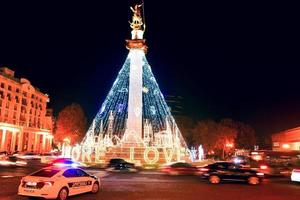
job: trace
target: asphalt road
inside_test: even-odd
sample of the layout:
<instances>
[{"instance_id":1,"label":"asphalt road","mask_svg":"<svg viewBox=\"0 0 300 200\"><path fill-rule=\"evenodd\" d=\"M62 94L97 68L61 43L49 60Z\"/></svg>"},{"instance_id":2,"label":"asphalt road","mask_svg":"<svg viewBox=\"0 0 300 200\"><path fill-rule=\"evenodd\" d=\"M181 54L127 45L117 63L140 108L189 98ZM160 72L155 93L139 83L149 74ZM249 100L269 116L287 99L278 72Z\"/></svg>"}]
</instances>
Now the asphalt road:
<instances>
[{"instance_id":1,"label":"asphalt road","mask_svg":"<svg viewBox=\"0 0 300 200\"><path fill-rule=\"evenodd\" d=\"M251 186L244 183L234 183L232 182L222 183L218 185L212 185L203 180L198 177L188 176L168 176L152 171L145 171L138 173L112 173L96 170L90 170L90 172L102 178L102 190L97 194L84 194L70 198L70 200L93 200L98 199L121 200L129 199L134 200L138 199L149 200L159 199L164 200L175 200L179 199L192 200L205 200L272 200L295 200L300 198L300 184L291 183L288 178L277 178L267 179L261 184L257 186ZM0 168L0 200L14 200L16 199L23 200L27 198L17 196L17 190L20 180L23 175L35 170L35 167L22 169L20 168Z\"/></svg>"}]
</instances>

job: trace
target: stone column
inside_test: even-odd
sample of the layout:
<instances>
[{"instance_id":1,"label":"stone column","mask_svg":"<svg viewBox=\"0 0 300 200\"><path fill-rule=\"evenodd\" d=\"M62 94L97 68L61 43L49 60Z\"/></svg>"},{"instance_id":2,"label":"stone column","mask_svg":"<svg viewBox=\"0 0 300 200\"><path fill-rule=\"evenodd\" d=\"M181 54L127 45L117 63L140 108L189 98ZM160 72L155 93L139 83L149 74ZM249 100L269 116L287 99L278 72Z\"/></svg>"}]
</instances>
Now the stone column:
<instances>
[{"instance_id":1,"label":"stone column","mask_svg":"<svg viewBox=\"0 0 300 200\"><path fill-rule=\"evenodd\" d=\"M33 152L36 152L37 150L38 136L38 134L37 133L33 133L34 135L34 141Z\"/></svg>"},{"instance_id":2,"label":"stone column","mask_svg":"<svg viewBox=\"0 0 300 200\"><path fill-rule=\"evenodd\" d=\"M16 131L12 131L12 137L10 151L13 153L15 151L16 137Z\"/></svg>"},{"instance_id":3,"label":"stone column","mask_svg":"<svg viewBox=\"0 0 300 200\"><path fill-rule=\"evenodd\" d=\"M42 145L41 152L46 152L47 151L46 148L47 147L46 142L47 136L48 135L44 134L41 136L43 137L42 141Z\"/></svg>"},{"instance_id":4,"label":"stone column","mask_svg":"<svg viewBox=\"0 0 300 200\"><path fill-rule=\"evenodd\" d=\"M2 130L2 139L0 147L1 151L5 151L5 147L6 135L6 130L4 130L6 129Z\"/></svg>"},{"instance_id":5,"label":"stone column","mask_svg":"<svg viewBox=\"0 0 300 200\"><path fill-rule=\"evenodd\" d=\"M52 148L53 137L49 137L48 139L49 139L48 146L48 150L49 152Z\"/></svg>"},{"instance_id":6,"label":"stone column","mask_svg":"<svg viewBox=\"0 0 300 200\"><path fill-rule=\"evenodd\" d=\"M30 132L26 132L28 133L28 137L27 150L28 152L33 151L32 146L33 141L32 138L32 133Z\"/></svg>"},{"instance_id":7,"label":"stone column","mask_svg":"<svg viewBox=\"0 0 300 200\"><path fill-rule=\"evenodd\" d=\"M21 151L19 152L23 151L23 136L24 138L23 134L23 130L20 130L18 134L19 139L18 144L18 151Z\"/></svg>"}]
</instances>

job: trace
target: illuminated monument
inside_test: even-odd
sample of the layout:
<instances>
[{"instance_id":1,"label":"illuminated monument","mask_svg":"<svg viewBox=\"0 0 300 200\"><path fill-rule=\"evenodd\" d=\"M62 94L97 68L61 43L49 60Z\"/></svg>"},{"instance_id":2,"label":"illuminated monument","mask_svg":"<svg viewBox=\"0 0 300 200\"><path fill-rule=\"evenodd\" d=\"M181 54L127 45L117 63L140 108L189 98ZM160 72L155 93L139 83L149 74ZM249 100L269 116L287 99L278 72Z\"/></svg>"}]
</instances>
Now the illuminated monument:
<instances>
[{"instance_id":1,"label":"illuminated monument","mask_svg":"<svg viewBox=\"0 0 300 200\"><path fill-rule=\"evenodd\" d=\"M93 154L94 151L97 156L101 156L106 158L115 156L122 157L126 157L132 160L133 152L145 158L145 150L147 154L146 161L152 152L155 158L164 153L169 156L168 161L175 160L186 148L186 144L182 136L161 92L145 56L147 49L146 42L143 37L145 28L141 14L142 9L142 5L136 5L132 8L133 16L129 26L132 28L130 40L126 40L126 46L129 51L128 56L104 102L101 108L94 119L82 143L75 148L73 157L78 154L79 149L86 154ZM171 157L174 152L174 158ZM167 151L172 153L165 153Z\"/></svg>"}]
</instances>

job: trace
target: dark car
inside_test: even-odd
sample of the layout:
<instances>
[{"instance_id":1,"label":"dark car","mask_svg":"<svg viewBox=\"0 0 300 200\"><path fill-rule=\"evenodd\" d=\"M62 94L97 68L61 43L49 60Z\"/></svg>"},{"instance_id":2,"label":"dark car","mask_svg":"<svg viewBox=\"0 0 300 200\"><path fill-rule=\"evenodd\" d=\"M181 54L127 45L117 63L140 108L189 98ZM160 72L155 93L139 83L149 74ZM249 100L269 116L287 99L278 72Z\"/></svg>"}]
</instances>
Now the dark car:
<instances>
[{"instance_id":1,"label":"dark car","mask_svg":"<svg viewBox=\"0 0 300 200\"><path fill-rule=\"evenodd\" d=\"M181 162L177 162L169 165L166 165L161 168L161 172L162 172L169 175L198 175L200 171L199 171L197 167L190 165L192 164Z\"/></svg>"},{"instance_id":2,"label":"dark car","mask_svg":"<svg viewBox=\"0 0 300 200\"><path fill-rule=\"evenodd\" d=\"M28 153L17 154L16 152L15 156L21 159L32 160L37 160L41 158L39 154L32 152L26 152Z\"/></svg>"},{"instance_id":3,"label":"dark car","mask_svg":"<svg viewBox=\"0 0 300 200\"><path fill-rule=\"evenodd\" d=\"M0 166L9 167L22 167L27 165L27 162L24 160L20 159L15 156L1 156L0 159Z\"/></svg>"},{"instance_id":4,"label":"dark car","mask_svg":"<svg viewBox=\"0 0 300 200\"><path fill-rule=\"evenodd\" d=\"M252 185L256 185L260 183L262 180L264 176L264 174L256 171L249 168L244 168L240 166L230 162L216 162L218 163L211 164L207 166L200 169L203 173L203 178L208 179L210 183L215 184L217 184L224 180L245 181Z\"/></svg>"},{"instance_id":5,"label":"dark car","mask_svg":"<svg viewBox=\"0 0 300 200\"><path fill-rule=\"evenodd\" d=\"M107 169L110 171L136 171L135 166L133 163L130 163L121 158L115 158L110 160L107 166Z\"/></svg>"}]
</instances>

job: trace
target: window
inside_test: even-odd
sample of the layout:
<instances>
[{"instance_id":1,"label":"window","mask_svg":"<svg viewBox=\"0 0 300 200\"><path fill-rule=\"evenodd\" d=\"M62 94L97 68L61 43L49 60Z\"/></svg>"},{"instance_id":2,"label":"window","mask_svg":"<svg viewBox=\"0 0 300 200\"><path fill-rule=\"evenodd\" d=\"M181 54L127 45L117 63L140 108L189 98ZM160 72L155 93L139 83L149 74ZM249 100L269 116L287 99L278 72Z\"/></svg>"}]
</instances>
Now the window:
<instances>
[{"instance_id":1,"label":"window","mask_svg":"<svg viewBox=\"0 0 300 200\"><path fill-rule=\"evenodd\" d=\"M70 169L66 170L63 174L63 176L67 178L76 177L77 176L76 169Z\"/></svg>"},{"instance_id":2,"label":"window","mask_svg":"<svg viewBox=\"0 0 300 200\"><path fill-rule=\"evenodd\" d=\"M26 113L26 109L23 105L21 108L21 113Z\"/></svg>"},{"instance_id":3,"label":"window","mask_svg":"<svg viewBox=\"0 0 300 200\"><path fill-rule=\"evenodd\" d=\"M227 169L228 165L228 163L217 163L209 165L210 168L215 169Z\"/></svg>"},{"instance_id":4,"label":"window","mask_svg":"<svg viewBox=\"0 0 300 200\"><path fill-rule=\"evenodd\" d=\"M4 98L4 92L2 91L0 91L0 98Z\"/></svg>"},{"instance_id":5,"label":"window","mask_svg":"<svg viewBox=\"0 0 300 200\"><path fill-rule=\"evenodd\" d=\"M20 89L18 88L16 88L16 93L19 93L20 91Z\"/></svg>"},{"instance_id":6,"label":"window","mask_svg":"<svg viewBox=\"0 0 300 200\"><path fill-rule=\"evenodd\" d=\"M87 173L80 169L76 169L76 173L77 177L82 177L89 176Z\"/></svg>"},{"instance_id":7,"label":"window","mask_svg":"<svg viewBox=\"0 0 300 200\"><path fill-rule=\"evenodd\" d=\"M5 117L8 117L8 111L6 109L5 113Z\"/></svg>"},{"instance_id":8,"label":"window","mask_svg":"<svg viewBox=\"0 0 300 200\"><path fill-rule=\"evenodd\" d=\"M228 164L228 169L235 169L242 168L237 165L231 164L229 166Z\"/></svg>"},{"instance_id":9,"label":"window","mask_svg":"<svg viewBox=\"0 0 300 200\"><path fill-rule=\"evenodd\" d=\"M8 88L9 91L13 90L12 89L11 85L9 85Z\"/></svg>"},{"instance_id":10,"label":"window","mask_svg":"<svg viewBox=\"0 0 300 200\"><path fill-rule=\"evenodd\" d=\"M1 83L1 88L5 88L5 87L4 83Z\"/></svg>"},{"instance_id":11,"label":"window","mask_svg":"<svg viewBox=\"0 0 300 200\"><path fill-rule=\"evenodd\" d=\"M48 178L52 177L59 172L59 170L47 169L44 169L40 170L30 175L33 176L44 177L48 177Z\"/></svg>"},{"instance_id":12,"label":"window","mask_svg":"<svg viewBox=\"0 0 300 200\"><path fill-rule=\"evenodd\" d=\"M87 173L80 169L69 169L67 170L63 173L63 177L64 176L68 178L75 177L82 177L89 176Z\"/></svg>"},{"instance_id":13,"label":"window","mask_svg":"<svg viewBox=\"0 0 300 200\"><path fill-rule=\"evenodd\" d=\"M216 163L216 168L219 169L227 169L228 168L228 164L226 163L218 163L217 165Z\"/></svg>"},{"instance_id":14,"label":"window","mask_svg":"<svg viewBox=\"0 0 300 200\"><path fill-rule=\"evenodd\" d=\"M25 98L22 98L22 103L23 105L27 105L27 102Z\"/></svg>"},{"instance_id":15,"label":"window","mask_svg":"<svg viewBox=\"0 0 300 200\"><path fill-rule=\"evenodd\" d=\"M21 102L19 101L19 97L17 96L15 96L16 102L17 103Z\"/></svg>"},{"instance_id":16,"label":"window","mask_svg":"<svg viewBox=\"0 0 300 200\"><path fill-rule=\"evenodd\" d=\"M7 97L10 102L11 100L11 94L7 94Z\"/></svg>"}]
</instances>

